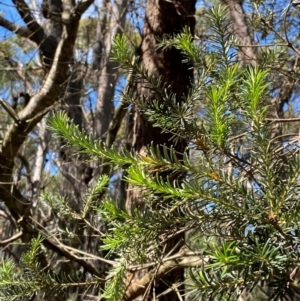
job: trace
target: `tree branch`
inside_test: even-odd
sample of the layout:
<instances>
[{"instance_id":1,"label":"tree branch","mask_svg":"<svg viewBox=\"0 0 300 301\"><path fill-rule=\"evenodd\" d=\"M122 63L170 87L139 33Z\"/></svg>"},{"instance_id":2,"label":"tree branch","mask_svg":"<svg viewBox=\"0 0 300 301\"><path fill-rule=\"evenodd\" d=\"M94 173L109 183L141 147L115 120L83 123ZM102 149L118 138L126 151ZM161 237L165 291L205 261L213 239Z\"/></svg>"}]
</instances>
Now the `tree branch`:
<instances>
[{"instance_id":1,"label":"tree branch","mask_svg":"<svg viewBox=\"0 0 300 301\"><path fill-rule=\"evenodd\" d=\"M31 98L28 104L18 115L20 122L13 122L5 134L0 152L0 197L10 211L15 220L20 220L19 224L22 228L24 233L23 239L26 243L33 237L37 235L37 232L32 230L32 227L28 224L28 220L31 216L30 210L32 205L21 193L12 182L12 175L14 164L14 159L25 140L28 134L37 124L53 105L57 100L63 89L63 85L67 80L69 76L69 63L72 59L80 18L71 20L70 24L64 26L62 37L56 49L53 61L51 68L43 85L39 92ZM36 41L42 37L44 37L44 33L37 22L33 18L26 3L22 0L14 0L19 12L33 34L30 38L35 37ZM48 46L43 43L43 47Z\"/></svg>"},{"instance_id":2,"label":"tree branch","mask_svg":"<svg viewBox=\"0 0 300 301\"><path fill-rule=\"evenodd\" d=\"M21 64L20 62L16 62L12 59L6 55L5 58L8 63L11 67L14 67L14 71L23 82L25 86L27 91L28 91L30 95L33 95L35 91L29 82L24 75L22 71Z\"/></svg>"},{"instance_id":3,"label":"tree branch","mask_svg":"<svg viewBox=\"0 0 300 301\"><path fill-rule=\"evenodd\" d=\"M277 122L284 123L295 122L299 122L300 120L300 118L266 118L266 121Z\"/></svg>"},{"instance_id":4,"label":"tree branch","mask_svg":"<svg viewBox=\"0 0 300 301\"><path fill-rule=\"evenodd\" d=\"M128 105L125 101L123 97L121 103L119 106L115 111L113 116L110 122L106 139L106 145L107 147L111 147L115 140L118 131L121 125L123 119L126 114L127 110L126 109ZM130 74L127 79L127 86L125 90L126 91L128 90L132 83L132 74Z\"/></svg>"},{"instance_id":5,"label":"tree branch","mask_svg":"<svg viewBox=\"0 0 300 301\"><path fill-rule=\"evenodd\" d=\"M29 29L25 26L21 26L17 25L14 23L6 19L0 15L0 26L1 26L6 29L17 34L18 35L25 38L30 38L31 34L32 34Z\"/></svg>"},{"instance_id":6,"label":"tree branch","mask_svg":"<svg viewBox=\"0 0 300 301\"><path fill-rule=\"evenodd\" d=\"M7 245L11 243L20 238L23 234L22 230L16 234L8 239L1 241L0 242L0 246L2 246L2 247Z\"/></svg>"},{"instance_id":7,"label":"tree branch","mask_svg":"<svg viewBox=\"0 0 300 301\"><path fill-rule=\"evenodd\" d=\"M167 262L158 263L159 267L160 268L156 269L155 268L148 273L140 279L136 281L133 280L128 286L124 297L124 301L129 301L133 300L145 292L149 284L153 279L158 280L170 272L175 270L182 269L188 267L192 267L201 266L208 262L209 258L202 258L198 255L195 255L195 253L186 251L182 251L172 256Z\"/></svg>"},{"instance_id":8,"label":"tree branch","mask_svg":"<svg viewBox=\"0 0 300 301\"><path fill-rule=\"evenodd\" d=\"M30 9L27 4L24 0L13 0L13 2L23 20L27 26L30 32L30 34L29 38L33 41L38 45L43 43L43 42L46 38L46 36L43 29L38 23L34 17L31 13Z\"/></svg>"},{"instance_id":9,"label":"tree branch","mask_svg":"<svg viewBox=\"0 0 300 301\"><path fill-rule=\"evenodd\" d=\"M47 234L50 234L42 225L32 218L30 220L38 226L34 229L37 233L42 233L44 238L43 243L46 247L50 248L53 251L73 261L78 263L81 266L88 272L91 274L104 279L105 275L100 271L93 267L93 266L83 259L73 254L69 251L67 249L54 235L48 236ZM45 230L47 233L43 233ZM42 229L43 231L40 230Z\"/></svg>"},{"instance_id":10,"label":"tree branch","mask_svg":"<svg viewBox=\"0 0 300 301\"><path fill-rule=\"evenodd\" d=\"M77 19L78 18L82 17L81 16L94 1L95 0L84 0L80 2L79 2L75 8L74 7L74 11L72 15L72 16Z\"/></svg>"}]
</instances>

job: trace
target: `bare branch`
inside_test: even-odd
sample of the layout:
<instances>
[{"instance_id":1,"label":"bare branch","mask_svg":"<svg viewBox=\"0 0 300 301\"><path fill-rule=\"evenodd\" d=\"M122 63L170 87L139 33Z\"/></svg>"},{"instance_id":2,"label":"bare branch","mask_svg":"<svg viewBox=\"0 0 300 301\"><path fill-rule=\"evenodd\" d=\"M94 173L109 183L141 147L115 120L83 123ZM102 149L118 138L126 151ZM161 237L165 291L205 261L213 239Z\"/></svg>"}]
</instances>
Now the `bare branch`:
<instances>
[{"instance_id":1,"label":"bare branch","mask_svg":"<svg viewBox=\"0 0 300 301\"><path fill-rule=\"evenodd\" d=\"M91 274L103 279L105 278L105 276L102 271L98 270L95 268L89 263L82 258L75 255L71 252L76 249L71 249L72 251L67 250L66 246L65 246L53 235L47 231L48 230L35 220L32 217L31 220L35 225L34 229L36 233L42 233L44 237L43 241L42 241L44 245L48 247L53 251L67 258L76 262L81 266L86 269L87 272L91 273ZM97 259L99 259L98 256Z\"/></svg>"},{"instance_id":2,"label":"bare branch","mask_svg":"<svg viewBox=\"0 0 300 301\"><path fill-rule=\"evenodd\" d=\"M7 245L15 241L20 238L23 234L22 230L16 234L8 239L1 241L0 242L0 246L2 246L2 247Z\"/></svg>"},{"instance_id":3,"label":"bare branch","mask_svg":"<svg viewBox=\"0 0 300 301\"><path fill-rule=\"evenodd\" d=\"M46 37L43 29L38 23L34 17L31 13L30 9L27 4L24 0L13 0L13 2L23 20L27 26L31 34L30 35L30 39L36 43L37 45L42 44Z\"/></svg>"},{"instance_id":4,"label":"bare branch","mask_svg":"<svg viewBox=\"0 0 300 301\"><path fill-rule=\"evenodd\" d=\"M80 2L79 2L75 8L74 7L73 17L76 18L76 19L81 17L81 16L88 8L94 1L95 0L84 0Z\"/></svg>"},{"instance_id":5,"label":"bare branch","mask_svg":"<svg viewBox=\"0 0 300 301\"><path fill-rule=\"evenodd\" d=\"M266 118L266 121L277 122L284 123L295 122L299 122L300 120L300 118Z\"/></svg>"},{"instance_id":6,"label":"bare branch","mask_svg":"<svg viewBox=\"0 0 300 301\"><path fill-rule=\"evenodd\" d=\"M192 252L182 251L170 258L175 258L159 264L160 265L158 269L154 269L137 281L131 282L128 286L124 298L125 301L129 301L133 300L145 292L149 284L155 278L156 282L158 280L167 274L172 271L189 267L201 266L207 262L209 258L202 258L194 253Z\"/></svg>"},{"instance_id":7,"label":"bare branch","mask_svg":"<svg viewBox=\"0 0 300 301\"><path fill-rule=\"evenodd\" d=\"M12 59L6 55L5 54L5 58L8 63L11 67L16 67L12 69L18 76L23 82L25 86L27 91L28 91L30 95L33 95L35 91L29 82L24 75L24 74L22 71L22 66L21 62L16 62Z\"/></svg>"},{"instance_id":8,"label":"bare branch","mask_svg":"<svg viewBox=\"0 0 300 301\"><path fill-rule=\"evenodd\" d=\"M57 47L51 68L45 81L39 92L31 98L28 104L18 115L20 123L13 122L5 134L0 152L0 193L1 199L9 209L14 219L18 221L21 217L19 224L23 229L27 242L38 233L28 224L28 220L31 216L31 203L28 199L24 197L14 184L11 184L14 164L14 159L25 140L28 134L37 124L49 110L57 100L63 88L62 84L67 81L69 74L69 63L72 59L80 18L71 20L70 24L64 26L62 37ZM19 12L31 31L35 29L31 38L37 40L44 37L44 33L37 22L33 18L26 3L22 0L14 0ZM43 43L44 47L48 46Z\"/></svg>"},{"instance_id":9,"label":"bare branch","mask_svg":"<svg viewBox=\"0 0 300 301\"><path fill-rule=\"evenodd\" d=\"M4 109L12 118L16 123L20 123L20 120L18 116L12 107L2 99L0 99L0 104Z\"/></svg>"},{"instance_id":10,"label":"bare branch","mask_svg":"<svg viewBox=\"0 0 300 301\"><path fill-rule=\"evenodd\" d=\"M1 26L6 29L17 34L18 35L25 38L30 38L31 34L32 34L29 29L25 26L21 26L17 25L14 23L6 19L0 15L0 26Z\"/></svg>"},{"instance_id":11,"label":"bare branch","mask_svg":"<svg viewBox=\"0 0 300 301\"><path fill-rule=\"evenodd\" d=\"M123 98L122 101L118 108L116 109L112 118L110 122L106 139L106 145L107 147L111 147L114 142L116 138L117 133L121 125L123 119L127 111L126 109L128 105L124 100ZM128 82L129 80L130 82L130 78L128 78ZM129 86L129 82L128 83Z\"/></svg>"},{"instance_id":12,"label":"bare branch","mask_svg":"<svg viewBox=\"0 0 300 301\"><path fill-rule=\"evenodd\" d=\"M285 7L284 14L284 19L283 23L284 27L284 33L286 41L289 47L292 49L299 55L299 50L296 48L295 47L291 42L288 35L287 30L288 32L287 27L287 16L289 12L292 5L293 0L292 2L291 0L286 8Z\"/></svg>"},{"instance_id":13,"label":"bare branch","mask_svg":"<svg viewBox=\"0 0 300 301\"><path fill-rule=\"evenodd\" d=\"M39 124L39 129L38 144L35 161L34 168L31 181L32 183L31 190L29 195L29 199L31 199L33 204L33 207L36 207L37 203L37 193L38 193L41 181L44 164L45 164L45 160L46 152L48 148L49 136L50 136L47 130L46 129L46 118L43 118Z\"/></svg>"},{"instance_id":14,"label":"bare branch","mask_svg":"<svg viewBox=\"0 0 300 301\"><path fill-rule=\"evenodd\" d=\"M64 256L65 257L77 263L85 269L86 269L87 272L91 273L91 274L103 279L105 278L105 276L102 271L98 270L86 261L83 259L73 255L72 253L63 248L62 248L55 243L50 240L46 238L43 240L43 244L47 247L48 247L53 251Z\"/></svg>"}]
</instances>

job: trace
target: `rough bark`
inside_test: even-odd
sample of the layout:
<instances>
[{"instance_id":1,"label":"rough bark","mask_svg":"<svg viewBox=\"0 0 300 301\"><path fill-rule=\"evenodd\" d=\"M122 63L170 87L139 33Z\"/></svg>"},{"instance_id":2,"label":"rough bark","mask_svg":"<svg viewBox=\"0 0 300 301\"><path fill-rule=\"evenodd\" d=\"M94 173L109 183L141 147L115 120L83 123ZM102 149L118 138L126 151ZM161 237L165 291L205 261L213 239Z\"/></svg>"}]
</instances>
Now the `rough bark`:
<instances>
[{"instance_id":1,"label":"rough bark","mask_svg":"<svg viewBox=\"0 0 300 301\"><path fill-rule=\"evenodd\" d=\"M179 104L182 100L182 96L187 93L192 79L193 73L191 66L182 62L183 58L181 54L178 50L173 48L163 51L157 49L157 39L166 34L172 35L180 33L186 25L188 26L193 34L194 28L194 7L195 1L187 1L183 2L184 7L183 9L184 13L180 14L174 4L164 1L147 1L145 21L141 51L142 53L141 59L149 74L156 74L162 78L162 82L166 84L170 93L175 93ZM139 111L138 107L134 107L132 115L132 125L129 145L139 153L143 154L146 146L153 142L158 145L170 145L170 139L173 134L165 133L161 133L161 128L154 128L143 113ZM137 94L146 101L150 102L156 97L147 83L140 83ZM182 152L186 144L185 140L177 145L177 151ZM128 197L128 211L132 205L133 196Z\"/></svg>"},{"instance_id":2,"label":"rough bark","mask_svg":"<svg viewBox=\"0 0 300 301\"><path fill-rule=\"evenodd\" d=\"M146 11L142 45L141 50L142 51L141 60L149 74L156 74L161 77L171 93L176 93L178 102L183 101L182 96L187 93L192 79L193 73L190 65L182 62L183 58L180 52L173 48L169 49L165 51L157 50L157 39L166 34L172 35L180 33L186 25L193 35L195 22L193 17L195 10L195 0L190 0L182 1L179 3L163 1L147 0ZM156 145L165 145L170 146L170 139L172 135L168 133L162 133L160 128L154 128L143 113L139 111L138 107L134 107L132 114L132 126L129 145L139 153L144 155L145 148L152 142ZM151 287L145 300L150 300L156 296L161 295L160 300L178 300L177 293L173 290L169 290L168 294L162 294L166 291L174 284L183 283L183 270L179 269L163 275L155 284L150 283ZM142 211L143 205L140 199L141 195L130 188L127 196L126 207L129 212L133 207L138 207ZM137 94L147 102L153 101L156 97L148 83L139 83ZM178 235L169 241L165 247L166 253L173 249L176 253L184 241L184 235ZM143 275L140 273L133 278L128 287L128 293L132 289ZM182 141L174 147L179 153L183 151L187 141ZM183 287L181 286L177 289L181 291Z\"/></svg>"}]
</instances>

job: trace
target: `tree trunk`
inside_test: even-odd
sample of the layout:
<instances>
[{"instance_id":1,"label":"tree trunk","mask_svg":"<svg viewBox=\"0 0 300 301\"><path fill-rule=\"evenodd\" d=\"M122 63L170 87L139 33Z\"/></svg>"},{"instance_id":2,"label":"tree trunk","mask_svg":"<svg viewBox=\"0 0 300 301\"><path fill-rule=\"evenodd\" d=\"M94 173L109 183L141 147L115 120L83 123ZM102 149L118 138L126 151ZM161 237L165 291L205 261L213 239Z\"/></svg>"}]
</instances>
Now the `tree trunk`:
<instances>
[{"instance_id":1,"label":"tree trunk","mask_svg":"<svg viewBox=\"0 0 300 301\"><path fill-rule=\"evenodd\" d=\"M84 179L85 174L85 170L87 166L84 162L84 158L79 155L75 155L72 149L64 150L66 149L61 149L60 154L60 161L59 168L63 176L63 179L61 183L61 193L66 197L71 208L76 212L80 212L82 205L82 196L86 190L88 182L91 178ZM69 118L81 129L83 128L83 121L84 121L81 103L81 98L83 85L83 81L80 74L80 71L75 70L73 74L70 74L70 82L66 89L65 97L62 100L62 106L67 113Z\"/></svg>"},{"instance_id":2,"label":"tree trunk","mask_svg":"<svg viewBox=\"0 0 300 301\"><path fill-rule=\"evenodd\" d=\"M101 42L96 40L93 56L94 54L93 68L97 68L99 73L98 84L98 97L96 106L95 123L95 137L102 137L107 134L109 124L112 117L114 105L113 100L114 100L115 88L117 82L118 76L116 72L116 63L109 60L113 40L118 33L121 33L125 26L125 22L127 9L127 0L118 0L111 6L110 15L110 22L105 32L103 24L106 20L105 15L105 9L104 7L99 17L97 28L97 39L103 39ZM104 3L107 9L108 4L106 0Z\"/></svg>"},{"instance_id":3,"label":"tree trunk","mask_svg":"<svg viewBox=\"0 0 300 301\"><path fill-rule=\"evenodd\" d=\"M28 198L31 199L32 203L33 210L35 210L37 205L37 198L38 198L42 175L45 163L45 159L48 147L49 139L50 141L49 133L46 129L46 118L43 118L39 124L39 130L38 143L34 167L32 178L32 186L30 191L29 192L28 190L29 194Z\"/></svg>"},{"instance_id":4,"label":"tree trunk","mask_svg":"<svg viewBox=\"0 0 300 301\"><path fill-rule=\"evenodd\" d=\"M242 6L244 1L238 0L222 0L228 6L230 14L231 19L233 23L235 35L236 35L239 41L240 45L239 44L240 54L241 60L246 64L250 64L254 66L256 63L257 57L256 59L256 54L252 45L254 45L252 37L250 35L248 27L246 22L245 13Z\"/></svg>"},{"instance_id":5,"label":"tree trunk","mask_svg":"<svg viewBox=\"0 0 300 301\"><path fill-rule=\"evenodd\" d=\"M183 100L182 96L187 93L193 76L192 66L182 62L183 58L182 54L176 49L172 48L164 51L157 49L157 38L161 38L165 34L173 35L181 32L186 25L193 35L195 23L194 17L195 9L195 0L188 0L180 2L170 2L159 0L147 0L144 29L143 31L142 52L141 59L149 74L156 74L161 77L170 93L176 93L177 100L179 103ZM132 111L132 125L129 145L138 153L144 155L145 149L152 141L154 145L171 145L170 139L173 135L169 133L162 133L161 128L154 128L145 115L135 106ZM178 270L170 273L164 276L159 282L154 284L148 292L147 300L151 300L162 294L159 300L178 300L178 296L174 289L171 289L173 284L182 284L177 288L182 294L184 275L182 270ZM129 212L135 207L139 208L142 212L143 205L139 193L130 188L127 195L126 207ZM148 83L140 83L137 88L137 94L147 102L153 101L156 97ZM184 241L184 235L180 234L169 241L164 250L167 254L171 249L174 253L181 247ZM182 141L175 146L176 151L182 153L186 145L186 141ZM143 276L139 273L135 278ZM132 279L132 284L136 281Z\"/></svg>"}]
</instances>

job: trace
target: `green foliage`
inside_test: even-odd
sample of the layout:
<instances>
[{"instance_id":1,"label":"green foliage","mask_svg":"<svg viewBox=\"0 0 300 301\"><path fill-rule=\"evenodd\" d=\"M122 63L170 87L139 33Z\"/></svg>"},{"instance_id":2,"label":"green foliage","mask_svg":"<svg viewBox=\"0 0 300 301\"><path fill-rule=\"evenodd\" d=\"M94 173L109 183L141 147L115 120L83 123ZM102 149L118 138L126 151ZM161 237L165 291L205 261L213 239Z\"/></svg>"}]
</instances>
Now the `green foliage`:
<instances>
[{"instance_id":1,"label":"green foliage","mask_svg":"<svg viewBox=\"0 0 300 301\"><path fill-rule=\"evenodd\" d=\"M101 297L105 299L106 300L117 301L122 300L122 298L126 288L126 284L124 280L125 279L126 267L126 260L125 258L121 260L123 261L116 261L117 263L109 272L110 279L107 283L105 289L105 290Z\"/></svg>"},{"instance_id":2,"label":"green foliage","mask_svg":"<svg viewBox=\"0 0 300 301\"><path fill-rule=\"evenodd\" d=\"M299 267L299 215L300 163L297 154L298 140L292 139L284 143L276 130L276 124L267 120L272 108L265 104L270 103L272 84L269 80L271 71L269 64L248 68L238 62L235 44L225 8L211 8L207 15L212 33L210 44L198 47L187 30L175 37L164 37L160 42L160 49L175 47L184 53L186 62L193 63L196 69L194 82L188 94L179 103L174 95L169 93L161 79L155 75L149 75L145 67L139 64L126 38L119 36L115 39L112 59L118 61L122 69L133 74L135 82L147 82L158 98L151 103L133 97L134 91L130 90L124 96L130 104L134 104L147 115L154 125L172 134L174 143L183 137L190 143L183 154L178 154L172 147L149 145L145 155L136 154L135 150L119 149L115 146L110 148L82 131L69 120L66 113L60 112L52 116L49 126L57 138L63 138L67 147L76 147L78 153L104 159L103 163L125 170L125 181L140 192L143 209L132 207L130 213L117 207L113 200L107 199L100 204L97 200L108 184L109 178L105 176L87 193L81 213L73 213L64 198L44 193L44 199L64 217L83 220L89 212L97 212L107 225L108 231L102 239L103 245L101 249L118 258L109 273L102 297L108 300L121 300L126 288L126 272L134 270L132 264L148 264L155 268L171 259L163 252L166 240L179 232L189 232L189 239L186 243L191 251L196 253L198 247L193 243L201 238L202 264L195 267L191 261L178 268L189 267L189 298L209 300L225 298L235 300L244 290L250 291L265 281L274 286L270 300L278 300L292 293L295 282L290 275L293 269ZM39 242L33 242L32 249L21 259L27 273L12 276L12 262L3 262L0 283L6 284L15 276L21 285L10 284L11 290L4 291L4 298L19 296L25 280L29 282L32 288L27 290L29 296L41 288L52 287L64 288L72 284L53 279L40 271L35 263ZM280 55L274 51L263 53L268 63ZM200 114L195 113L195 106L198 101L207 104Z\"/></svg>"},{"instance_id":3,"label":"green foliage","mask_svg":"<svg viewBox=\"0 0 300 301\"><path fill-rule=\"evenodd\" d=\"M79 278L74 274L66 271L56 274L47 270L42 270L40 267L38 258L42 253L40 249L42 241L41 235L32 240L28 251L22 255L19 265L14 264L11 260L2 261L2 266L0 266L0 300L18 301L31 300L36 296L37 292L43 292L43 296L47 297L50 296L64 296L64 292L70 287L74 286L74 282L78 286L88 286L92 285L95 286L99 285L99 281L81 283Z\"/></svg>"},{"instance_id":4,"label":"green foliage","mask_svg":"<svg viewBox=\"0 0 300 301\"><path fill-rule=\"evenodd\" d=\"M41 237L36 237L38 238L32 240L31 245L29 251L22 255L20 263L21 264L17 267L11 260L2 262L2 266L0 268L0 300L30 300L34 296L36 292L42 289L46 289L46 288L51 290L55 288L59 289L56 282L50 275L45 273L41 271L39 267L36 259L38 255L41 242Z\"/></svg>"},{"instance_id":5,"label":"green foliage","mask_svg":"<svg viewBox=\"0 0 300 301\"><path fill-rule=\"evenodd\" d=\"M275 289L270 299L277 299L292 292L288 271L299 265L299 246L297 237L299 217L297 213L300 209L297 201L300 167L297 157L293 155L296 145L290 144L287 148L276 135L273 124L266 121L270 108L265 105L269 96L270 83L268 83L269 69L257 67L242 67L235 59L234 43L224 8L213 8L208 15L214 33L210 50L196 47L187 31L172 39L165 37L160 44L161 48L176 47L183 52L187 60L202 68L197 71L197 78L184 102L178 104L174 95L170 95L159 78L148 75L145 69L139 65L124 37L118 36L114 43L113 59L118 61L123 68L134 74L136 81L148 81L159 98L149 105L141 100L134 101L159 127L174 134L174 141L184 135L190 142L189 149L196 153L191 164L187 150L181 156L171 148L149 146L147 156L137 155L124 149L119 151L114 147L108 149L104 144L81 132L69 121L64 113L57 114L50 120L51 128L58 137L64 137L72 147L77 146L79 152L104 158L109 163L126 169L126 181L143 192L144 212L126 212L118 208L110 201L104 202L99 212L109 225L103 248L120 257L120 265L112 272L115 276L109 283L103 295L110 300L117 300L124 289L124 279L127 266L134 262L158 261L161 255L162 237L171 229L191 229L190 241L197 240L199 235L215 238L215 242L202 245L203 254L209 257L209 263L190 270L190 292L195 298L220 299L224 296L234 299L245 289L251 291L259 282L272 281ZM199 99L208 100L204 113L199 117L194 114L194 102ZM186 179L175 180L172 175L187 173ZM170 177L161 177L161 171L168 171Z\"/></svg>"},{"instance_id":6,"label":"green foliage","mask_svg":"<svg viewBox=\"0 0 300 301\"><path fill-rule=\"evenodd\" d=\"M108 184L109 180L108 175L102 175L98 180L94 186L83 196L83 207L81 213L79 214L73 211L68 204L67 200L63 197L59 195L55 195L44 192L41 197L47 203L57 212L64 218L69 219L77 219L81 220L86 218L87 214L96 209L99 197L105 190Z\"/></svg>"}]
</instances>

